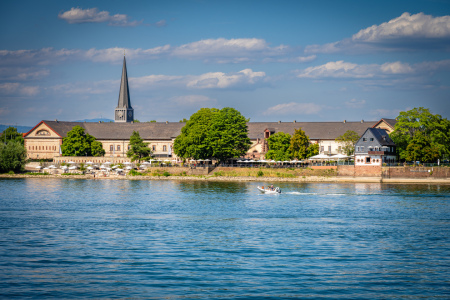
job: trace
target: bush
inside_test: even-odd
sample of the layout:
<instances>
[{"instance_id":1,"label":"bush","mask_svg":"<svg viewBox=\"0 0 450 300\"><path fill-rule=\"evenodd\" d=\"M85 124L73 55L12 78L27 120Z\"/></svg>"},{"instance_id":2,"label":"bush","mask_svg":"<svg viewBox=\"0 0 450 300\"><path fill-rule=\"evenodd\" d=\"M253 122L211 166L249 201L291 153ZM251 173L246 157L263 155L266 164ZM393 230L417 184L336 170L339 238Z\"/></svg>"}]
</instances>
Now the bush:
<instances>
[{"instance_id":1,"label":"bush","mask_svg":"<svg viewBox=\"0 0 450 300\"><path fill-rule=\"evenodd\" d=\"M24 174L27 175L37 176L41 175L50 175L50 174L46 172L42 173L28 172Z\"/></svg>"},{"instance_id":2,"label":"bush","mask_svg":"<svg viewBox=\"0 0 450 300\"><path fill-rule=\"evenodd\" d=\"M165 171L162 175L166 177L171 176L171 174L169 172Z\"/></svg>"},{"instance_id":3,"label":"bush","mask_svg":"<svg viewBox=\"0 0 450 300\"><path fill-rule=\"evenodd\" d=\"M131 169L128 173L128 175L133 176L143 176L143 173L137 171L133 169Z\"/></svg>"},{"instance_id":4,"label":"bush","mask_svg":"<svg viewBox=\"0 0 450 300\"><path fill-rule=\"evenodd\" d=\"M265 176L264 175L263 171L259 170L257 174L258 178L259 177Z\"/></svg>"},{"instance_id":5,"label":"bush","mask_svg":"<svg viewBox=\"0 0 450 300\"><path fill-rule=\"evenodd\" d=\"M224 176L224 175L223 171L216 171L218 172L214 172L214 175L215 177Z\"/></svg>"},{"instance_id":6,"label":"bush","mask_svg":"<svg viewBox=\"0 0 450 300\"><path fill-rule=\"evenodd\" d=\"M12 170L7 173L10 175L14 175L15 174L14 171L12 171Z\"/></svg>"}]
</instances>

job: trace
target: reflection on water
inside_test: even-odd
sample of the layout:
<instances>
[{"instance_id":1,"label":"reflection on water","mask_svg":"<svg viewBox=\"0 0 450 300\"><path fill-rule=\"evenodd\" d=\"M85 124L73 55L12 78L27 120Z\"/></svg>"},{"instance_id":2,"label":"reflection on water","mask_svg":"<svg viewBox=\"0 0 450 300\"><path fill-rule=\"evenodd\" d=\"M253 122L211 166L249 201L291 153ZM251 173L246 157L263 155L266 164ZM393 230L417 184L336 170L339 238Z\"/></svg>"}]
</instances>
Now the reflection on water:
<instances>
[{"instance_id":1,"label":"reflection on water","mask_svg":"<svg viewBox=\"0 0 450 300\"><path fill-rule=\"evenodd\" d=\"M372 183L341 184L319 183L278 183L284 194L278 195L260 194L255 188L268 182L155 181L48 179L0 179L0 276L0 298L102 298L171 299L188 298L201 299L224 298L242 299L325 298L340 299L444 298L449 295L450 229L449 211L450 187L446 185L392 185Z\"/></svg>"}]
</instances>

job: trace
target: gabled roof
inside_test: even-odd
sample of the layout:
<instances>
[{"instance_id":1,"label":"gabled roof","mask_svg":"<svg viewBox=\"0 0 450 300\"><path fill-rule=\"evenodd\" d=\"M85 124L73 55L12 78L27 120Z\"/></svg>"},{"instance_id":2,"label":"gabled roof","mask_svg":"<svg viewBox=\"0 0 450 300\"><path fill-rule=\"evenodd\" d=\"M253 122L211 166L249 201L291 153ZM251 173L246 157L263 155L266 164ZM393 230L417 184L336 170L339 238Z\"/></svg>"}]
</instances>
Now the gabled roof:
<instances>
[{"instance_id":1,"label":"gabled roof","mask_svg":"<svg viewBox=\"0 0 450 300\"><path fill-rule=\"evenodd\" d=\"M368 127L372 127L377 121L365 121L363 122L294 122L251 122L247 123L249 131L249 135L250 139L264 138L263 134L264 130L268 129L272 132L284 132L293 135L296 129L302 128L302 129L310 139L315 140L321 139L326 140L333 140L342 135L349 130L355 131L358 135L362 135Z\"/></svg>"},{"instance_id":2,"label":"gabled roof","mask_svg":"<svg viewBox=\"0 0 450 300\"><path fill-rule=\"evenodd\" d=\"M49 121L41 121L37 126L43 122L60 136L64 138L73 127L78 125L85 129L86 132L100 140L128 140L134 131L138 131L142 139L151 140L168 140L176 137L181 133L181 129L187 123L181 122L168 123L164 122L140 123L117 123L113 122L103 123L83 122ZM253 140L264 138L264 132L267 128L276 133L281 132L288 133L293 135L296 129L300 128L313 140L333 140L344 133L349 130L355 131L358 135L362 135L368 127L372 127L376 122L372 121L369 122L294 122L247 122L249 138Z\"/></svg>"},{"instance_id":3,"label":"gabled roof","mask_svg":"<svg viewBox=\"0 0 450 300\"><path fill-rule=\"evenodd\" d=\"M52 128L52 127L47 124L46 122L50 122L48 121L42 121L40 122L29 131L28 132L23 134L24 139L27 136L36 129L39 125L44 124L50 129L58 135L62 137L60 133ZM79 123L77 122L71 122L74 123ZM69 131L72 129L67 130Z\"/></svg>"},{"instance_id":4,"label":"gabled roof","mask_svg":"<svg viewBox=\"0 0 450 300\"><path fill-rule=\"evenodd\" d=\"M390 119L382 118L382 119L372 126L374 128L384 121L384 123L385 123L394 130L395 126L395 125L397 122L397 120L395 119Z\"/></svg>"},{"instance_id":5,"label":"gabled roof","mask_svg":"<svg viewBox=\"0 0 450 300\"><path fill-rule=\"evenodd\" d=\"M369 136L373 136L376 141L382 146L397 146L394 142L389 136L385 129L375 128L367 128L367 129L355 145L359 145L361 140L365 137Z\"/></svg>"},{"instance_id":6,"label":"gabled roof","mask_svg":"<svg viewBox=\"0 0 450 300\"><path fill-rule=\"evenodd\" d=\"M117 108L132 108L131 105L130 99L128 82L127 73L126 63L125 56L124 56L122 73L120 89L119 95L118 104Z\"/></svg>"}]
</instances>

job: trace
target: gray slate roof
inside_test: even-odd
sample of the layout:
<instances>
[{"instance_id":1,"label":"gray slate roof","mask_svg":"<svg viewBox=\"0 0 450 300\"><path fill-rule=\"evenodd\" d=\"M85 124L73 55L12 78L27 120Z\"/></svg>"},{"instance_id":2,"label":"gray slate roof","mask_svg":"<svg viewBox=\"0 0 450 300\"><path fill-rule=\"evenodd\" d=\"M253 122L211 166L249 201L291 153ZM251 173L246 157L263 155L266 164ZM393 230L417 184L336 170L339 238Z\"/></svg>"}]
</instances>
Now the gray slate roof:
<instances>
[{"instance_id":1,"label":"gray slate roof","mask_svg":"<svg viewBox=\"0 0 450 300\"><path fill-rule=\"evenodd\" d=\"M86 132L101 140L120 140L129 139L133 131L138 131L143 139L157 139L165 140L175 138L181 133L181 128L186 124L181 122L167 123L163 122L143 123L99 123L77 122L55 121L43 121L56 132L63 137L75 126L80 126L84 128ZM337 137L343 134L348 130L352 130L361 135L365 132L367 128L371 127L377 122L372 121L363 123L359 122L294 122L251 122L247 123L250 139L264 138L264 130L269 128L275 132L284 132L293 135L295 129L302 128L310 139L326 139L333 140Z\"/></svg>"},{"instance_id":2,"label":"gray slate roof","mask_svg":"<svg viewBox=\"0 0 450 300\"><path fill-rule=\"evenodd\" d=\"M397 146L389 136L385 129L373 128L367 128L367 129L355 145L356 149L355 153L367 153L368 149L371 147L393 146ZM365 147L358 151L359 145ZM369 140L374 137L373 141ZM366 141L363 141L365 137Z\"/></svg>"}]
</instances>

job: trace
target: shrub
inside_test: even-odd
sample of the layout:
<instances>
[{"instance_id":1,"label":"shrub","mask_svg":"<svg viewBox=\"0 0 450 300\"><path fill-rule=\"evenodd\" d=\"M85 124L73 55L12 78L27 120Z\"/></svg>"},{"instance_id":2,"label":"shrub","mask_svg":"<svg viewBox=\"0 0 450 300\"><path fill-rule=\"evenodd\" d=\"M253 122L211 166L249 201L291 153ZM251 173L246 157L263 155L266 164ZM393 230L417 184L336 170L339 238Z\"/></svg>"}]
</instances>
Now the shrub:
<instances>
[{"instance_id":1,"label":"shrub","mask_svg":"<svg viewBox=\"0 0 450 300\"><path fill-rule=\"evenodd\" d=\"M215 177L224 176L224 175L223 171L216 171L218 172L214 172L214 175Z\"/></svg>"},{"instance_id":2,"label":"shrub","mask_svg":"<svg viewBox=\"0 0 450 300\"><path fill-rule=\"evenodd\" d=\"M12 171L12 170L7 173L10 175L14 175L15 174L14 171Z\"/></svg>"},{"instance_id":3,"label":"shrub","mask_svg":"<svg viewBox=\"0 0 450 300\"><path fill-rule=\"evenodd\" d=\"M259 170L257 174L258 177L260 177L264 176L264 174L262 170Z\"/></svg>"},{"instance_id":4,"label":"shrub","mask_svg":"<svg viewBox=\"0 0 450 300\"><path fill-rule=\"evenodd\" d=\"M169 172L165 171L162 175L166 177L171 176L171 174Z\"/></svg>"},{"instance_id":5,"label":"shrub","mask_svg":"<svg viewBox=\"0 0 450 300\"><path fill-rule=\"evenodd\" d=\"M128 173L128 175L133 176L141 176L144 174L133 169L131 169Z\"/></svg>"}]
</instances>

